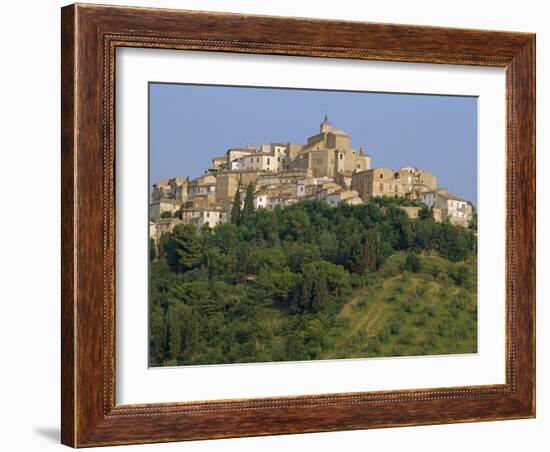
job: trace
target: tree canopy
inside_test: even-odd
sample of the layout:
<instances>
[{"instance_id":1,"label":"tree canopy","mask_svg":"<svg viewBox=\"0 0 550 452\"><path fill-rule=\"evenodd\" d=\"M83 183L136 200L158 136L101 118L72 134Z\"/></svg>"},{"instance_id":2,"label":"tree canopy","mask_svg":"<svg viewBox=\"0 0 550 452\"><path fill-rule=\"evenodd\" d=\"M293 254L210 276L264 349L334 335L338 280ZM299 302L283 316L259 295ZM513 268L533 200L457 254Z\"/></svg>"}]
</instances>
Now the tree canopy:
<instances>
[{"instance_id":1,"label":"tree canopy","mask_svg":"<svg viewBox=\"0 0 550 452\"><path fill-rule=\"evenodd\" d=\"M371 276L380 269L391 255L397 252L406 252L405 271L417 272L421 269L417 254L423 252L435 252L451 262L463 262L476 251L477 241L472 230L434 221L429 210L424 209L418 219L410 219L397 201L382 199L356 206L342 205L332 208L322 201L310 200L282 208L255 210L253 204L254 186L248 184L242 213L237 191L230 222L198 231L194 225L187 224L177 225L172 232L162 236L157 249L151 251L150 292L150 354L152 364L182 363L193 364L309 359L319 355L325 347L326 329L337 322L336 314L353 289L370 283ZM456 284L463 284L470 277L464 269L458 268L451 276ZM266 312L279 313L287 320L266 320Z\"/></svg>"}]
</instances>

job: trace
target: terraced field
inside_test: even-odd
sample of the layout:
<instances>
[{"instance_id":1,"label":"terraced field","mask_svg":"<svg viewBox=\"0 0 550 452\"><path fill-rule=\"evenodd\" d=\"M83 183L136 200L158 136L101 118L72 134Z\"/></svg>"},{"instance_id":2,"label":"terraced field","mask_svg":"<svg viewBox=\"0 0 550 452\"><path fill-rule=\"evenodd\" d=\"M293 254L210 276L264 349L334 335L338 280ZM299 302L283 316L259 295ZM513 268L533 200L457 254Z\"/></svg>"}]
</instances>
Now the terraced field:
<instances>
[{"instance_id":1,"label":"terraced field","mask_svg":"<svg viewBox=\"0 0 550 452\"><path fill-rule=\"evenodd\" d=\"M330 347L321 359L354 358L376 356L402 356L436 354L473 353L477 352L477 298L476 289L477 273L475 260L460 264L453 264L435 255L421 255L421 269L417 272L403 272L404 255L396 254L390 258L384 268L378 272L373 284L357 290L343 306L337 316L337 327L329 331Z\"/></svg>"}]
</instances>

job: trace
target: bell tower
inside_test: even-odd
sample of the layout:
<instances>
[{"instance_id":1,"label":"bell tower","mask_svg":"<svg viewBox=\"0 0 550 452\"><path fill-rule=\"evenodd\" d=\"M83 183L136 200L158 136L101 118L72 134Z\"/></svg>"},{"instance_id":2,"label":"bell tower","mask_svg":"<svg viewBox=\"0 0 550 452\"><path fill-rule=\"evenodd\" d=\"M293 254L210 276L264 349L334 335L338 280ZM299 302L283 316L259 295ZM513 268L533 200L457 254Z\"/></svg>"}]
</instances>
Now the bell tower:
<instances>
[{"instance_id":1,"label":"bell tower","mask_svg":"<svg viewBox=\"0 0 550 452\"><path fill-rule=\"evenodd\" d=\"M320 133L327 133L331 131L332 130L332 126L329 121L328 118L327 114L325 114L324 119L320 126Z\"/></svg>"}]
</instances>

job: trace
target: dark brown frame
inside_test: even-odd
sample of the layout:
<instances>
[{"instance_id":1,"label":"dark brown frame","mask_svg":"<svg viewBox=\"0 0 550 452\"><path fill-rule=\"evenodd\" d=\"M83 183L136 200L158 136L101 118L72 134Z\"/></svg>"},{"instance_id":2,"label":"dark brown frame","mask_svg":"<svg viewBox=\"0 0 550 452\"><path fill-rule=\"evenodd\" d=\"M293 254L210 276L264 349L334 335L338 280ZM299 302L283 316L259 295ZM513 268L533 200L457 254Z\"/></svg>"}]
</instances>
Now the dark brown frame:
<instances>
[{"instance_id":1,"label":"dark brown frame","mask_svg":"<svg viewBox=\"0 0 550 452\"><path fill-rule=\"evenodd\" d=\"M62 443L75 447L355 429L396 426L524 418L535 417L535 34L226 14L76 4L62 8L62 370ZM115 404L114 318L115 268L114 80L115 48L123 46L378 60L505 67L506 71L507 136L506 151L506 383L502 385L320 395L312 396L119 406Z\"/></svg>"}]
</instances>

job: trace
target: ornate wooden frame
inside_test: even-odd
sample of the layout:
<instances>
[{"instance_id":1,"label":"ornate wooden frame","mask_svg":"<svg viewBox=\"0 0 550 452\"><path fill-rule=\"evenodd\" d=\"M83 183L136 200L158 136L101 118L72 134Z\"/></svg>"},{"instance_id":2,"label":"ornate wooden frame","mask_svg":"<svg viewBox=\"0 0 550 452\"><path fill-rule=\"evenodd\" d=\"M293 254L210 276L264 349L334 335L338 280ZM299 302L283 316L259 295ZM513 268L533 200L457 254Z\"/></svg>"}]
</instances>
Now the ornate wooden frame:
<instances>
[{"instance_id":1,"label":"ornate wooden frame","mask_svg":"<svg viewBox=\"0 0 550 452\"><path fill-rule=\"evenodd\" d=\"M75 4L62 8L62 421L62 443L75 447L355 429L535 417L535 38L534 34L303 19ZM502 385L236 400L119 406L115 404L114 318L115 270L114 76L115 48L124 46L396 61L505 67L506 73L507 134L506 153L506 307L506 383Z\"/></svg>"}]
</instances>

